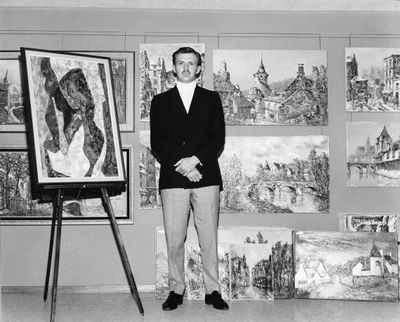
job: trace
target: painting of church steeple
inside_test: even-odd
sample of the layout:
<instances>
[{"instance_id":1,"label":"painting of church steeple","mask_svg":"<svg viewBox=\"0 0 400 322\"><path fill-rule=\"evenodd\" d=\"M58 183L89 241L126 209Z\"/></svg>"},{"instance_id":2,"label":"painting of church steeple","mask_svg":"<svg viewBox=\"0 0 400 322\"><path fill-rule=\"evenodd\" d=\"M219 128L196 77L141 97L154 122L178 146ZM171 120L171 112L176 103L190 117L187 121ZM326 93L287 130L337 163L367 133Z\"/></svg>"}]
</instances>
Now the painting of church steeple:
<instances>
[{"instance_id":1,"label":"painting of church steeple","mask_svg":"<svg viewBox=\"0 0 400 322\"><path fill-rule=\"evenodd\" d=\"M214 88L220 95L225 115L226 125L262 125L323 126L328 124L327 60L326 51L314 50L301 51L293 50L213 50L213 72Z\"/></svg>"}]
</instances>

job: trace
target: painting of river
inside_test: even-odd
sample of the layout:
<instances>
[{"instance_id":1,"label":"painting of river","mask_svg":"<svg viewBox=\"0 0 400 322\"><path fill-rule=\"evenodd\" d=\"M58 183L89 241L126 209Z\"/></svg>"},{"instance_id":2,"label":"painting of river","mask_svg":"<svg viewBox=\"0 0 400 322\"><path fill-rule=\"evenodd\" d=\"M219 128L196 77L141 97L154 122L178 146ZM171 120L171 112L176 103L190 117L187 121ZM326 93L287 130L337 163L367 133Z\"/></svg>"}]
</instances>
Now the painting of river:
<instances>
[{"instance_id":1,"label":"painting of river","mask_svg":"<svg viewBox=\"0 0 400 322\"><path fill-rule=\"evenodd\" d=\"M352 187L400 187L400 145L398 139L400 132L400 123L366 122L347 122L347 186Z\"/></svg>"},{"instance_id":2,"label":"painting of river","mask_svg":"<svg viewBox=\"0 0 400 322\"><path fill-rule=\"evenodd\" d=\"M295 295L299 298L355 300L377 301L398 301L398 266L397 243L397 234L388 232L331 232L297 231L296 235L295 250L296 257L295 274Z\"/></svg>"}]
</instances>

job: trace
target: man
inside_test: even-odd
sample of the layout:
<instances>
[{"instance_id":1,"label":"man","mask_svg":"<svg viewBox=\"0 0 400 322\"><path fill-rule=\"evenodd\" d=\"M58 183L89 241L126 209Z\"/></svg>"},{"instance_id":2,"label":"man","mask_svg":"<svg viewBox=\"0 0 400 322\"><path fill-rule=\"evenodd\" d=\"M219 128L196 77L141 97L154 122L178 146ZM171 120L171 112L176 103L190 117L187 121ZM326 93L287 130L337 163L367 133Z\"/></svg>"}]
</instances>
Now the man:
<instances>
[{"instance_id":1,"label":"man","mask_svg":"<svg viewBox=\"0 0 400 322\"><path fill-rule=\"evenodd\" d=\"M196 86L196 79L201 73L201 55L191 47L183 47L173 53L173 71L177 78L177 85L170 90L154 97L152 101L150 114L151 148L161 165L159 185L163 208L163 217L167 244L170 294L162 306L163 310L174 310L182 302L185 289L184 270L184 244L186 237L190 208L192 208L202 256L204 281L206 294L204 303L211 304L218 309L229 309L227 303L221 298L218 273L217 232L218 225L219 193L222 188L222 181L218 161L225 142L225 126L222 106L218 93Z\"/></svg>"}]
</instances>

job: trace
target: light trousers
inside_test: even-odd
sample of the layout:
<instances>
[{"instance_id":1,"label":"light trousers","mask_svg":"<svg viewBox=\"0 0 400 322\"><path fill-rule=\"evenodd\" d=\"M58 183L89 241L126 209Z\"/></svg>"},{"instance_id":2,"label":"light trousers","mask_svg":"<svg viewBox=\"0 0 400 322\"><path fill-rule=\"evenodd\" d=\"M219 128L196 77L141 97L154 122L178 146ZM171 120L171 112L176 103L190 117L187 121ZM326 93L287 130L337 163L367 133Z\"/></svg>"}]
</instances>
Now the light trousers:
<instances>
[{"instance_id":1,"label":"light trousers","mask_svg":"<svg viewBox=\"0 0 400 322\"><path fill-rule=\"evenodd\" d=\"M190 189L177 188L161 190L162 206L168 256L169 282L169 286L170 290L178 294L183 294L185 290L184 256L185 252L184 245L186 237L190 211L190 207L193 210L194 222L198 237L200 247L203 266L203 276L206 294L210 294L215 290L220 292L220 287L218 275L218 258L217 241L219 206L219 186L210 186L206 187Z\"/></svg>"}]
</instances>

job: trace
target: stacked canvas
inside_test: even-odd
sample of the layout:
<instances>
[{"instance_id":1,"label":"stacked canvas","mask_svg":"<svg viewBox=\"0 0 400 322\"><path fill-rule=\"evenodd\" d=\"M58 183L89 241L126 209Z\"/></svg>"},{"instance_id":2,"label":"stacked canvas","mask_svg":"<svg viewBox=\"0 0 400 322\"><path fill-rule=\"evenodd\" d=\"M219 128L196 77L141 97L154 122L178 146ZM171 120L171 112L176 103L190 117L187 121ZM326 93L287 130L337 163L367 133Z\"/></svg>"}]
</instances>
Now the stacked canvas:
<instances>
[{"instance_id":1,"label":"stacked canvas","mask_svg":"<svg viewBox=\"0 0 400 322\"><path fill-rule=\"evenodd\" d=\"M219 258L219 275L223 299L232 300L272 300L276 298L287 298L293 296L294 277L293 272L292 231L285 228L257 227L220 227L218 248ZM204 300L204 290L200 249L195 230L192 226L188 231L186 243L186 294L189 300ZM163 228L157 227L157 267L156 298L160 299L166 297L168 293L168 272L166 252L165 236Z\"/></svg>"}]
</instances>

